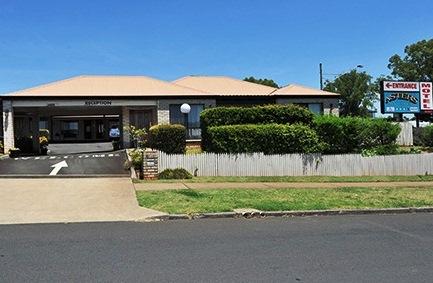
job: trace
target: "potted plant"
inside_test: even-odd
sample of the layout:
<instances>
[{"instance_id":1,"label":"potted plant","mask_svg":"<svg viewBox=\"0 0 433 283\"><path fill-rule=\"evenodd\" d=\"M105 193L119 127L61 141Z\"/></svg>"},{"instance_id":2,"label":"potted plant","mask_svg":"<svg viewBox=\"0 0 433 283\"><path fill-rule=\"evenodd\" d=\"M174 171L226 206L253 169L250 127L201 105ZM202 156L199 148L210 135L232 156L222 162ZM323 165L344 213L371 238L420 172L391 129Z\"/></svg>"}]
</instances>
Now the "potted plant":
<instances>
[{"instance_id":1,"label":"potted plant","mask_svg":"<svg viewBox=\"0 0 433 283\"><path fill-rule=\"evenodd\" d=\"M22 151L18 148L11 148L9 151L9 157L14 158L19 156L21 152Z\"/></svg>"}]
</instances>

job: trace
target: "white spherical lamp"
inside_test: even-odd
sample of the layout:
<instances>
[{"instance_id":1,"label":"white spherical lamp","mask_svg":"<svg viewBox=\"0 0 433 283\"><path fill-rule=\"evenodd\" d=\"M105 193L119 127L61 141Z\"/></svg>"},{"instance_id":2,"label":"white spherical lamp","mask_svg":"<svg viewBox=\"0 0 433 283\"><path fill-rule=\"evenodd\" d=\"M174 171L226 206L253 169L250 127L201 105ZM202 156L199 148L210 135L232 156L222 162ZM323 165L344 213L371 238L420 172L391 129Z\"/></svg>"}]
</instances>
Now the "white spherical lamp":
<instances>
[{"instance_id":1,"label":"white spherical lamp","mask_svg":"<svg viewBox=\"0 0 433 283\"><path fill-rule=\"evenodd\" d=\"M191 110L191 106L189 104L185 103L181 105L180 109L181 113L186 114L188 114Z\"/></svg>"}]
</instances>

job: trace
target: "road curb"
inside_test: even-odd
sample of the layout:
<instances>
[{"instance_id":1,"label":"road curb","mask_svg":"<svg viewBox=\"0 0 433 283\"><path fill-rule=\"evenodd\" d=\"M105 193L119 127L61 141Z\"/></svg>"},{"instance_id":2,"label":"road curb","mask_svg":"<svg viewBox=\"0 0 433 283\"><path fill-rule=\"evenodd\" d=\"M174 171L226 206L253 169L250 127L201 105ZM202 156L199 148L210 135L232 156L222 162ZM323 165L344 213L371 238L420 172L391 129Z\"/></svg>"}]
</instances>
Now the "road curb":
<instances>
[{"instance_id":1,"label":"road curb","mask_svg":"<svg viewBox=\"0 0 433 283\"><path fill-rule=\"evenodd\" d=\"M16 175L10 174L12 175L0 175L0 179L23 179L36 178L40 179L41 178L46 179L67 178L130 178L130 174L101 174L87 175L75 174L55 175L56 176L44 175L37 174L33 175L32 174L20 175Z\"/></svg>"},{"instance_id":2,"label":"road curb","mask_svg":"<svg viewBox=\"0 0 433 283\"><path fill-rule=\"evenodd\" d=\"M418 208L414 207L408 208L396 208L374 209L358 209L336 210L318 210L296 211L270 211L250 212L240 213L232 212L210 213L184 214L168 214L168 215L152 217L152 219L164 221L165 220L184 220L205 219L228 218L253 218L276 217L292 217L315 216L349 215L387 214L419 213L433 213L433 207L422 207Z\"/></svg>"}]
</instances>

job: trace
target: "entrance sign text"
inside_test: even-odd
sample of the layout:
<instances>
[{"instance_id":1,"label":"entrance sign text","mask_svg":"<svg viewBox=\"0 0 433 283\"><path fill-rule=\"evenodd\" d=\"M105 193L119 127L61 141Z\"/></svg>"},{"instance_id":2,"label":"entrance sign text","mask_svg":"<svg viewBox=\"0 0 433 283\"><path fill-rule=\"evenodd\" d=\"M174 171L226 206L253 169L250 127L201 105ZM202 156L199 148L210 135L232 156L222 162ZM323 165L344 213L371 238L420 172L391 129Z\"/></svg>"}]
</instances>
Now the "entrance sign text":
<instances>
[{"instance_id":1,"label":"entrance sign text","mask_svg":"<svg viewBox=\"0 0 433 283\"><path fill-rule=\"evenodd\" d=\"M433 109L433 99L432 97L433 87L431 82L422 82L420 83L421 101L421 110L428 111L432 111Z\"/></svg>"}]
</instances>

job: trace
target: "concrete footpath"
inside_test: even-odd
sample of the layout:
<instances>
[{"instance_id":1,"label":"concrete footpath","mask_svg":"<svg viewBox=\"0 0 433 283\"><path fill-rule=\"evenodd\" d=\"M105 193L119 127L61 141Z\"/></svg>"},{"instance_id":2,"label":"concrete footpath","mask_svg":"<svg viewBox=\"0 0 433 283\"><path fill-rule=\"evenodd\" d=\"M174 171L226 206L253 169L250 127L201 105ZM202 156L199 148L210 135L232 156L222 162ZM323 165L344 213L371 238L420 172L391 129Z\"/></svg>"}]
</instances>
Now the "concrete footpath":
<instances>
[{"instance_id":1,"label":"concrete footpath","mask_svg":"<svg viewBox=\"0 0 433 283\"><path fill-rule=\"evenodd\" d=\"M213 183L191 183L187 182L165 183L149 182L135 183L134 185L136 190L151 190L156 191L182 189L281 189L294 188L317 189L352 187L381 188L388 187L399 188L429 187L433 188L433 184L432 180L427 182L324 182L320 183L302 182L235 182Z\"/></svg>"},{"instance_id":2,"label":"concrete footpath","mask_svg":"<svg viewBox=\"0 0 433 283\"><path fill-rule=\"evenodd\" d=\"M0 186L0 224L45 223L117 221L143 221L152 217L166 215L164 213L149 209L139 207L130 178L98 178L64 179L54 178L52 179L1 179Z\"/></svg>"}]
</instances>

